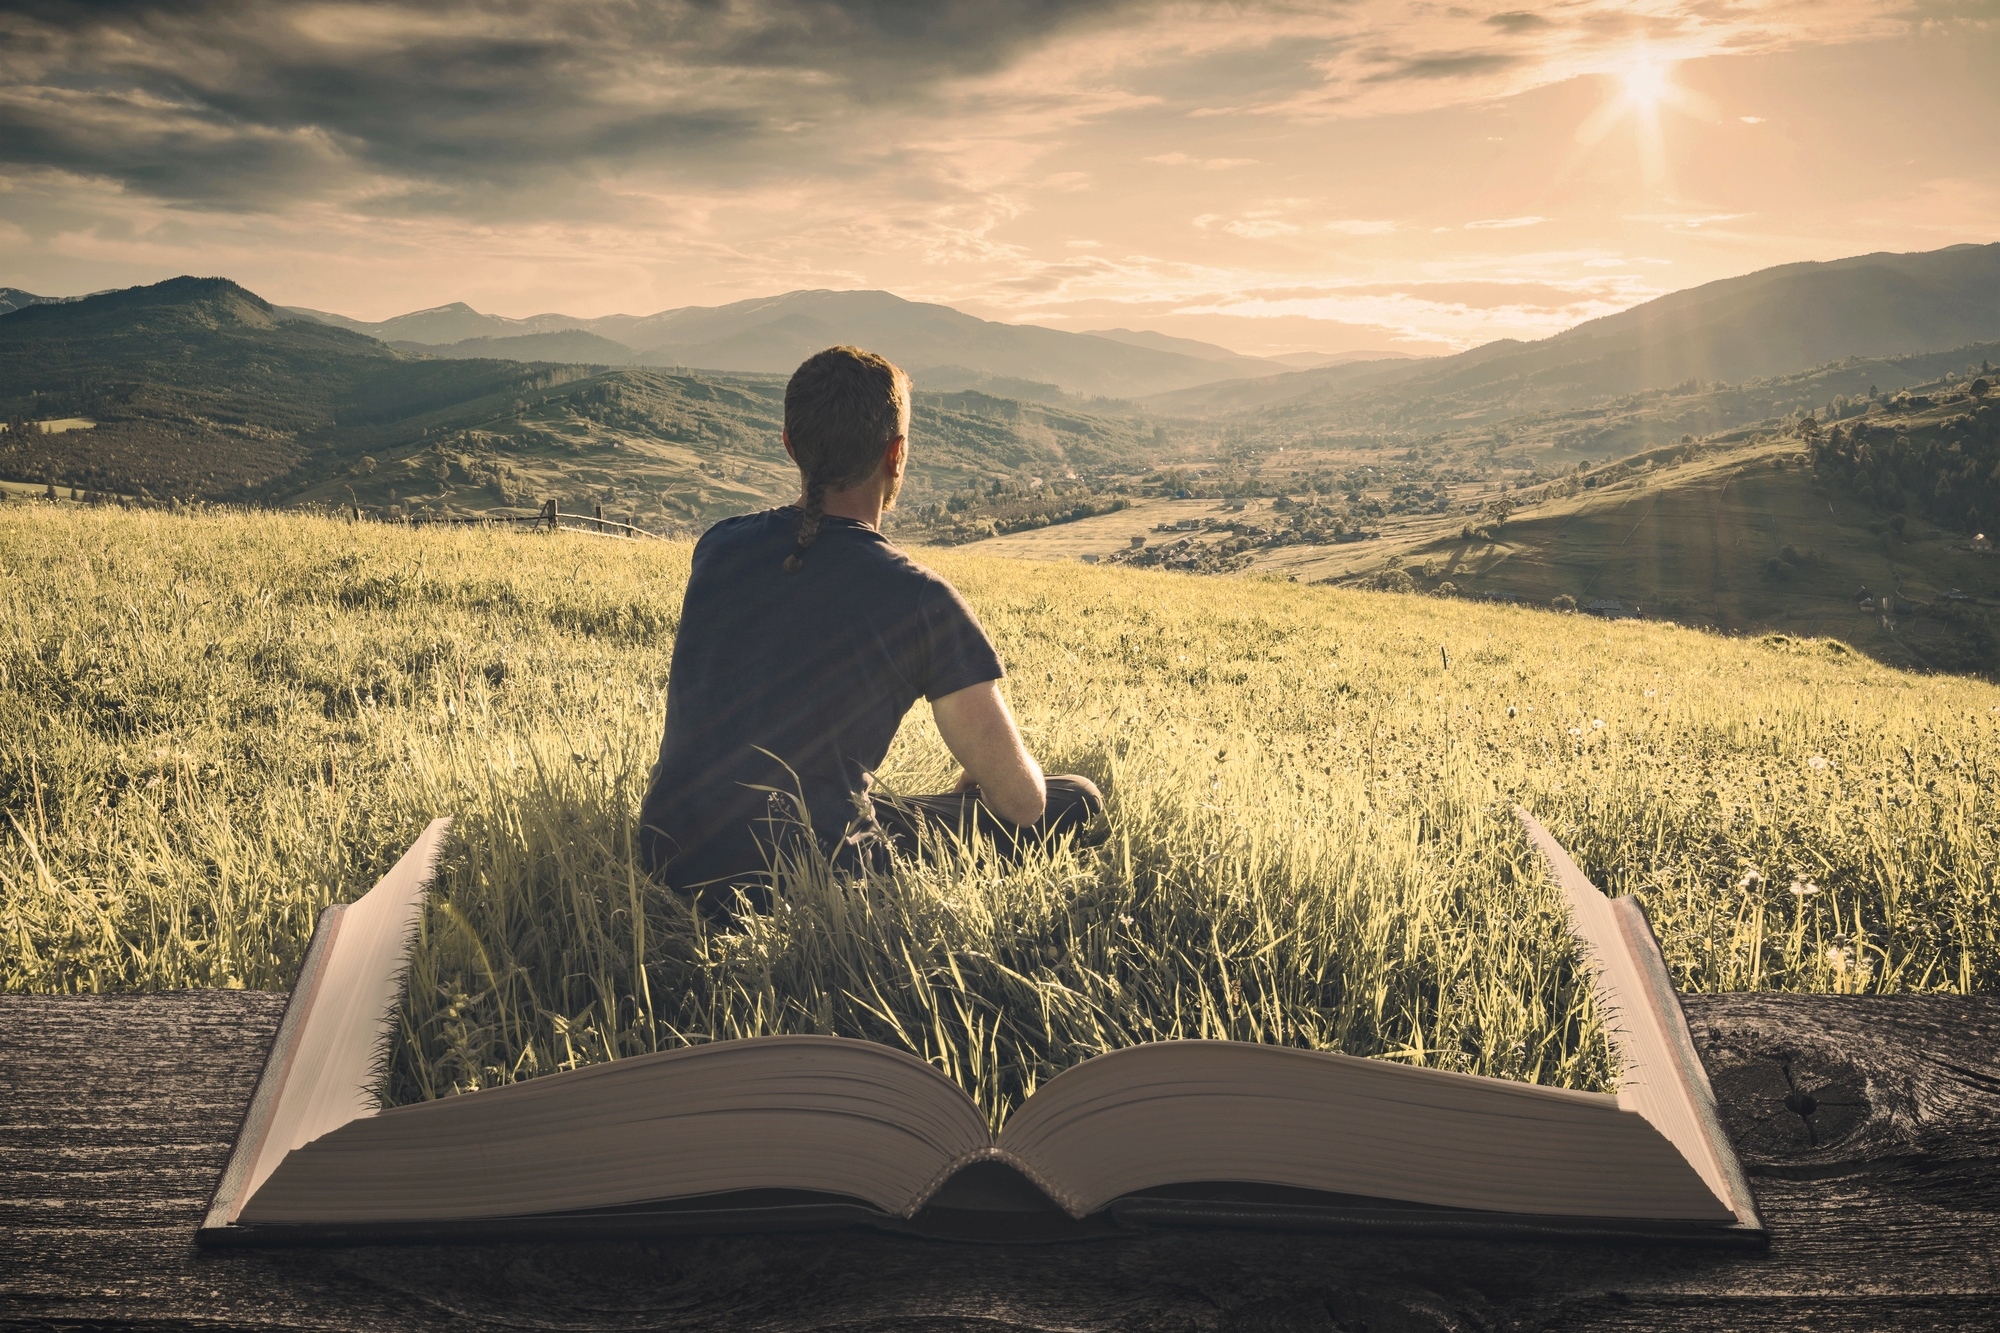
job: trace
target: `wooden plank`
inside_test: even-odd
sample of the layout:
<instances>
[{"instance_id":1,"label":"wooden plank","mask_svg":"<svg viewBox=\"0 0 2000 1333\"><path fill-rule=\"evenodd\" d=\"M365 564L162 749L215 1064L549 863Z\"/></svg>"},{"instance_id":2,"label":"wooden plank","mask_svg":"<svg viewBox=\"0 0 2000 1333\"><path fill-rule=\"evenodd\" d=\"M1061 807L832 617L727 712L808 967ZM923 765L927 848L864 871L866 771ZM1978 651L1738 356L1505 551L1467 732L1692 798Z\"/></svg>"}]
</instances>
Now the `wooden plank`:
<instances>
[{"instance_id":1,"label":"wooden plank","mask_svg":"<svg viewBox=\"0 0 2000 1333\"><path fill-rule=\"evenodd\" d=\"M1764 1256L1661 1247L1409 1242L1263 1233L1153 1232L1076 1245L978 1246L856 1232L574 1244L197 1252L191 1241L281 1011L284 997L233 991L111 997L0 997L0 1328L492 1329L502 1327L791 1331L836 1326L854 1333L1039 1330L1798 1329L1816 1333L1906 1327L1967 1330L2000 1327L2000 998L1689 996L1690 1025L1774 1240Z\"/></svg>"}]
</instances>

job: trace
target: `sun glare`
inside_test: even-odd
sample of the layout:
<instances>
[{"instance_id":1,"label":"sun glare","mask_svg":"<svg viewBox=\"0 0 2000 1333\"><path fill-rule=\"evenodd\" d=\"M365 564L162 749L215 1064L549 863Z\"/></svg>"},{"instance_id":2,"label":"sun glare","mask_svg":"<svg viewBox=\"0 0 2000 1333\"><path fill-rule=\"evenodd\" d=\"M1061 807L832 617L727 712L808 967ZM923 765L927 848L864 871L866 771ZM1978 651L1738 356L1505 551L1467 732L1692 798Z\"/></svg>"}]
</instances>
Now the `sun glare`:
<instances>
[{"instance_id":1,"label":"sun glare","mask_svg":"<svg viewBox=\"0 0 2000 1333\"><path fill-rule=\"evenodd\" d=\"M1641 54L1622 72L1625 102L1642 111L1655 110L1661 102L1667 100L1674 90L1668 66Z\"/></svg>"},{"instance_id":2,"label":"sun glare","mask_svg":"<svg viewBox=\"0 0 2000 1333\"><path fill-rule=\"evenodd\" d=\"M1705 99L1678 84L1673 77L1678 62L1642 44L1630 50L1622 60L1600 72L1608 84L1606 100L1579 126L1576 137L1581 150L1594 147L1620 125L1629 125L1633 133L1637 160L1648 188L1657 190L1666 187L1664 110L1700 117L1709 114Z\"/></svg>"}]
</instances>

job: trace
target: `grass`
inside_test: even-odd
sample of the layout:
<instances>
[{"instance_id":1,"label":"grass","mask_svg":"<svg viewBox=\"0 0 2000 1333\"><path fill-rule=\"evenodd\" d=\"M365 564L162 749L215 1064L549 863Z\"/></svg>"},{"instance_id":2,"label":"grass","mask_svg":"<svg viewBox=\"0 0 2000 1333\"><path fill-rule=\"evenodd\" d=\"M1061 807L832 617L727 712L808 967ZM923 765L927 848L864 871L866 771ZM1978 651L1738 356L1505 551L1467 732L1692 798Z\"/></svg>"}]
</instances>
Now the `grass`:
<instances>
[{"instance_id":1,"label":"grass","mask_svg":"<svg viewBox=\"0 0 2000 1333\"><path fill-rule=\"evenodd\" d=\"M1538 812L1605 888L1642 895L1683 989L1988 992L2000 985L1995 796L2000 690L1976 681L1895 673L1829 641L1725 639L1678 628L1415 597L926 553L969 596L1000 646L1029 743L1053 771L1083 771L1107 790L1112 840L1005 871L976 847L873 883L842 884L796 866L781 911L737 934L712 933L632 869L631 822L656 743L687 547L563 535L417 531L271 514L206 517L21 505L0 512L0 976L7 990L61 992L289 984L318 909L362 893L434 814L459 821L420 939L386 1090L396 1100L435 1096L685 1042L784 1031L831 1031L883 1040L920 1054L969 1089L996 1123L1039 1081L1098 1050L1188 1035L1282 1042L1567 1086L1601 1086L1607 1057L1559 908L1507 812L1515 800ZM945 785L950 762L920 706L884 766L887 784L910 792Z\"/></svg>"}]
</instances>

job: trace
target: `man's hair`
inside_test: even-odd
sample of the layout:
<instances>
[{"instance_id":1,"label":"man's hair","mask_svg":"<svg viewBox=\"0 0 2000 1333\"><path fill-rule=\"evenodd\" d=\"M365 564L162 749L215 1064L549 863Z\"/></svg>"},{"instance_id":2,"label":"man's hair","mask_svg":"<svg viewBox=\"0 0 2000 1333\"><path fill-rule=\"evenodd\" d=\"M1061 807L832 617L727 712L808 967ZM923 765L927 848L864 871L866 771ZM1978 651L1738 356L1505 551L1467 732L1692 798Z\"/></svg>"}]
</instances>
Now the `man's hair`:
<instances>
[{"instance_id":1,"label":"man's hair","mask_svg":"<svg viewBox=\"0 0 2000 1333\"><path fill-rule=\"evenodd\" d=\"M884 449L893 437L907 434L910 409L909 376L883 357L852 346L836 346L815 354L799 366L788 383L784 403L785 430L804 478L805 511L794 551L784 564L789 572L800 570L804 553L815 542L822 522L827 489L846 489L867 480L881 462Z\"/></svg>"}]
</instances>

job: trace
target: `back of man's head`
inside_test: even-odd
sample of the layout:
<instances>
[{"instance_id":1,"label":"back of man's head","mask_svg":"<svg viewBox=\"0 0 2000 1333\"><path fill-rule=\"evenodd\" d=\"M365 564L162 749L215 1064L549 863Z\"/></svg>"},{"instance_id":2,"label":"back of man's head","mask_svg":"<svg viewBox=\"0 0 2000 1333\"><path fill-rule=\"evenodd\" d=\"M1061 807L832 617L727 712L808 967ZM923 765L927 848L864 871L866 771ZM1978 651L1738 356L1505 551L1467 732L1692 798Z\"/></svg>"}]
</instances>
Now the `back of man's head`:
<instances>
[{"instance_id":1,"label":"back of man's head","mask_svg":"<svg viewBox=\"0 0 2000 1333\"><path fill-rule=\"evenodd\" d=\"M785 431L803 476L806 511L794 553L786 560L786 570L798 571L805 551L818 536L827 489L848 489L867 480L879 466L889 441L908 432L910 405L909 377L880 355L849 346L837 346L809 357L792 375L785 394Z\"/></svg>"}]
</instances>

